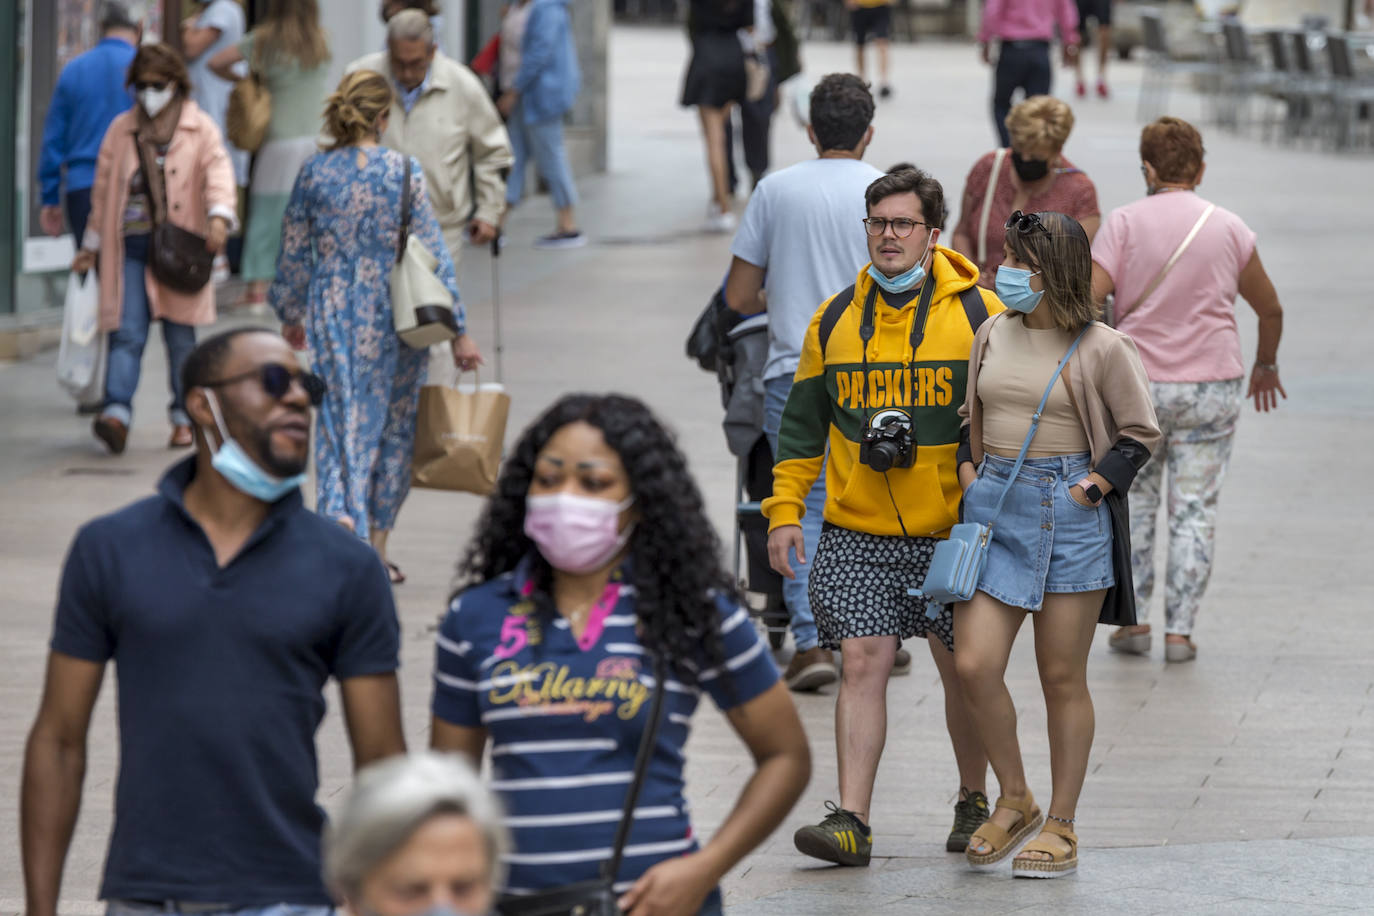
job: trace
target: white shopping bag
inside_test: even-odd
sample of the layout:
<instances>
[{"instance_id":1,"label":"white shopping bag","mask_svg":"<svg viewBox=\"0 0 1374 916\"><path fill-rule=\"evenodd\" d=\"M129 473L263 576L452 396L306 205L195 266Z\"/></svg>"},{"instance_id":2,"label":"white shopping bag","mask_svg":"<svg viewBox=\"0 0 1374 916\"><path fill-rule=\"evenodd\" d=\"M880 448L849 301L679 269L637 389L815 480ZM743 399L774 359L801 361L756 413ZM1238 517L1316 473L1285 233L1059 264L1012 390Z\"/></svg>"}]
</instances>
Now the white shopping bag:
<instances>
[{"instance_id":1,"label":"white shopping bag","mask_svg":"<svg viewBox=\"0 0 1374 916\"><path fill-rule=\"evenodd\" d=\"M104 395L107 335L99 330L99 282L93 271L83 275L73 272L69 278L64 308L63 327L57 363L58 383L82 405L100 405Z\"/></svg>"}]
</instances>

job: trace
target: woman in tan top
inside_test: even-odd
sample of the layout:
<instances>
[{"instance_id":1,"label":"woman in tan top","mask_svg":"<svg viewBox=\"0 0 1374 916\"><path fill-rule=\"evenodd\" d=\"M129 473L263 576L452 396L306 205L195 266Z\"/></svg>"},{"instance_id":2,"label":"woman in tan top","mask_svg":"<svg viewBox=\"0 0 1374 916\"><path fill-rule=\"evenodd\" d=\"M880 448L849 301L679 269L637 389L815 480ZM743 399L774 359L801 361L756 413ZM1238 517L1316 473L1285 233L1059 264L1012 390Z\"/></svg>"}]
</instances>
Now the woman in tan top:
<instances>
[{"instance_id":1,"label":"woman in tan top","mask_svg":"<svg viewBox=\"0 0 1374 916\"><path fill-rule=\"evenodd\" d=\"M1124 493L1160 437L1146 376L1130 338L1099 322L1090 290L1091 259L1088 235L1077 221L1061 213L1015 214L1007 221L996 288L1008 310L983 323L976 336L970 360L958 470L964 493L963 520L992 526L993 534L976 595L954 612L955 664L1002 793L990 819L973 834L966 855L973 868L989 868L1017 851L1038 829L1041 834L1012 861L1015 877L1058 877L1077 869L1077 839L1072 827L1093 738L1093 713L1085 669L1096 623L1134 620ZM1051 753L1052 796L1044 819L1027 785L1016 732L1016 712L1003 677L1013 642L1028 612L1033 618L1037 659L1046 706ZM1055 380L1023 465L1014 467L1050 379Z\"/></svg>"}]
</instances>

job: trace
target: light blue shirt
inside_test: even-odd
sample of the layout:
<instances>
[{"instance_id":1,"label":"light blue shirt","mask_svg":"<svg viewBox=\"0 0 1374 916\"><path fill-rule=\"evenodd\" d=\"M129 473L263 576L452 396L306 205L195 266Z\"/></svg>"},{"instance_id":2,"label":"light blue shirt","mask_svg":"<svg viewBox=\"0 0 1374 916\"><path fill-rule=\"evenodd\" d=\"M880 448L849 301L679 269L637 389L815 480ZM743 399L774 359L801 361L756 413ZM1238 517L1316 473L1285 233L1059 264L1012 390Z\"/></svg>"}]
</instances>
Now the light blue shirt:
<instances>
[{"instance_id":1,"label":"light blue shirt","mask_svg":"<svg viewBox=\"0 0 1374 916\"><path fill-rule=\"evenodd\" d=\"M863 219L866 215L864 193L869 184L884 173L860 160L816 158L786 168L763 178L753 193L731 248L732 255L767 271L765 282L770 343L763 379L794 375L799 362L804 335L816 311L826 300L852 284L869 259Z\"/></svg>"},{"instance_id":2,"label":"light blue shirt","mask_svg":"<svg viewBox=\"0 0 1374 916\"><path fill-rule=\"evenodd\" d=\"M398 84L397 89L400 100L405 112L409 114L420 97L431 85L430 74L428 70L422 82L413 89L408 90Z\"/></svg>"}]
</instances>

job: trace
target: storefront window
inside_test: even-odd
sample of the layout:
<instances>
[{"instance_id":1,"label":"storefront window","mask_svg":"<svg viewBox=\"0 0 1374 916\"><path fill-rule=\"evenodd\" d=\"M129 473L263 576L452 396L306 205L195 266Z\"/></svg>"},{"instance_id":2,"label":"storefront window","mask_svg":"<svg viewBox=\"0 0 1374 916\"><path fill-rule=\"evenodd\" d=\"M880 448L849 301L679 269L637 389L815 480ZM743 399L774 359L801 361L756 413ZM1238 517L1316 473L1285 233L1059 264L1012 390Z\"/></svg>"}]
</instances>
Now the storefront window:
<instances>
[{"instance_id":1,"label":"storefront window","mask_svg":"<svg viewBox=\"0 0 1374 916\"><path fill-rule=\"evenodd\" d=\"M71 235L49 238L40 227L41 196L37 176L43 125L58 75L69 61L95 45L99 38L99 23L102 0L16 0L12 36L1 35L7 48L16 48L14 71L19 90L15 97L13 162L15 182L6 226L14 226L17 232L3 242L13 270L13 295L0 302L0 311L29 312L60 306L65 291L66 269L74 253ZM155 0L127 0L130 11L144 20L146 34L161 35L164 19L160 3ZM4 280L4 262L0 258L0 281Z\"/></svg>"}]
</instances>

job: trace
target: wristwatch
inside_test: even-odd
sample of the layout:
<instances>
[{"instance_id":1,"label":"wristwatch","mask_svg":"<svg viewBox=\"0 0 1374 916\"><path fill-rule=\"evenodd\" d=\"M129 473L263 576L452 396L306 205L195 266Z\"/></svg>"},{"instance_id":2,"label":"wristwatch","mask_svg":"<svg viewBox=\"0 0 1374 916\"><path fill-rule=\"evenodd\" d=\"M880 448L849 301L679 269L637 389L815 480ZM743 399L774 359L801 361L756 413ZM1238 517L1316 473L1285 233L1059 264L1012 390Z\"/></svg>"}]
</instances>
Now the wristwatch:
<instances>
[{"instance_id":1,"label":"wristwatch","mask_svg":"<svg viewBox=\"0 0 1374 916\"><path fill-rule=\"evenodd\" d=\"M1099 486L1089 478L1086 477L1075 485L1084 491L1085 495L1093 505L1097 505L1101 503L1104 495Z\"/></svg>"}]
</instances>

